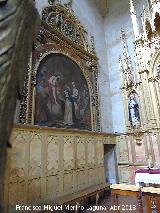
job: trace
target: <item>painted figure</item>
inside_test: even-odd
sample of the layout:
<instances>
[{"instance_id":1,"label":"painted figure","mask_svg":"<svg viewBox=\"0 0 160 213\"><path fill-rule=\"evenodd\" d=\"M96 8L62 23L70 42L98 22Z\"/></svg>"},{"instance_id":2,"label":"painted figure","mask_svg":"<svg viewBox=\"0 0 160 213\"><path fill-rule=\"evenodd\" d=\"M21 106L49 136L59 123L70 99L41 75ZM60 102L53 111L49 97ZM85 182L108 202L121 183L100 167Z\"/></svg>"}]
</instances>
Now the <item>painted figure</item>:
<instances>
[{"instance_id":1,"label":"painted figure","mask_svg":"<svg viewBox=\"0 0 160 213\"><path fill-rule=\"evenodd\" d=\"M58 76L53 76L55 75L51 76L51 77L48 81L51 86L52 90L52 95L54 99L54 103L57 104L58 104L57 99L56 82L57 84L58 79L60 79L60 78L59 74Z\"/></svg>"},{"instance_id":2,"label":"painted figure","mask_svg":"<svg viewBox=\"0 0 160 213\"><path fill-rule=\"evenodd\" d=\"M72 126L74 124L73 121L73 116L72 103L70 95L68 90L66 90L64 91L65 97L65 105L64 120L64 124L70 126Z\"/></svg>"},{"instance_id":3,"label":"painted figure","mask_svg":"<svg viewBox=\"0 0 160 213\"><path fill-rule=\"evenodd\" d=\"M80 102L79 100L80 104L80 116L83 117L83 114L84 116L86 110L88 106L89 100L89 96L88 89L86 85L85 84L82 92L82 93L80 97Z\"/></svg>"},{"instance_id":4,"label":"painted figure","mask_svg":"<svg viewBox=\"0 0 160 213\"><path fill-rule=\"evenodd\" d=\"M75 82L72 82L72 94L73 108L73 118L75 122L76 122L76 121L79 116L79 108L78 104L79 100L79 92L77 88L76 89L76 85Z\"/></svg>"},{"instance_id":5,"label":"painted figure","mask_svg":"<svg viewBox=\"0 0 160 213\"><path fill-rule=\"evenodd\" d=\"M129 102L129 107L128 105L129 109L129 120L133 128L139 128L140 126L140 118L139 111L139 107L134 94L133 93L130 95Z\"/></svg>"},{"instance_id":6,"label":"painted figure","mask_svg":"<svg viewBox=\"0 0 160 213\"><path fill-rule=\"evenodd\" d=\"M52 75L48 80L48 86L47 84L48 94L48 100L47 107L48 107L53 120L56 118L54 117L62 116L62 112L61 105L59 101L60 99L60 95L61 91L59 90L61 90L59 81L60 81L61 76L59 75Z\"/></svg>"}]
</instances>

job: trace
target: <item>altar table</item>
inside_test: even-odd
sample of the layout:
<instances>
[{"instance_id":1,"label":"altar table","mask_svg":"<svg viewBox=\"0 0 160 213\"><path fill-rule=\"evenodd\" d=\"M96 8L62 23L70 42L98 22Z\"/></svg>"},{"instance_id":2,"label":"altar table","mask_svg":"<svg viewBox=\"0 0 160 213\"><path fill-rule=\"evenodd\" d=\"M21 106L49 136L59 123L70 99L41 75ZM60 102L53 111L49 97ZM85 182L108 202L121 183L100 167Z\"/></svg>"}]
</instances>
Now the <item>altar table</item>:
<instances>
[{"instance_id":1,"label":"altar table","mask_svg":"<svg viewBox=\"0 0 160 213\"><path fill-rule=\"evenodd\" d=\"M136 185L140 185L140 183L153 184L160 184L160 169L140 169L135 172L136 173L135 178L135 183Z\"/></svg>"}]
</instances>

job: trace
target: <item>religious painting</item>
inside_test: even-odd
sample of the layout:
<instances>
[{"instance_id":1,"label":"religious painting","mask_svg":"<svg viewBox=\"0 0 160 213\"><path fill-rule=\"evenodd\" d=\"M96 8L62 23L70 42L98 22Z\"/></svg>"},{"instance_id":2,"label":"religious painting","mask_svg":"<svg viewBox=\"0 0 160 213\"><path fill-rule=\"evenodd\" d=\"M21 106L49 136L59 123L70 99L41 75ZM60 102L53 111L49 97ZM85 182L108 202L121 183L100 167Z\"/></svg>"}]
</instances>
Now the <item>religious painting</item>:
<instances>
[{"instance_id":1,"label":"religious painting","mask_svg":"<svg viewBox=\"0 0 160 213\"><path fill-rule=\"evenodd\" d=\"M73 61L69 58L61 54L49 54L42 60L38 68L37 73L36 91L35 106L35 125L63 128L75 128L80 129L91 130L91 119L90 102L90 98L89 91L87 83L79 66Z\"/></svg>"}]
</instances>

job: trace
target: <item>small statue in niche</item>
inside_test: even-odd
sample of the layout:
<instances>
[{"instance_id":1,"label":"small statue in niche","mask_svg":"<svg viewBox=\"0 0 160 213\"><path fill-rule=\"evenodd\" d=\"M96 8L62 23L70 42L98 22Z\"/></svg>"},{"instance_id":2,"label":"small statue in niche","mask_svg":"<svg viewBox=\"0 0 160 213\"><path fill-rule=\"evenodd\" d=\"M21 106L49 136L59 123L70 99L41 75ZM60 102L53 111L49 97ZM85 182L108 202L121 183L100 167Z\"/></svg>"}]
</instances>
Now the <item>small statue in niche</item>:
<instances>
[{"instance_id":1,"label":"small statue in niche","mask_svg":"<svg viewBox=\"0 0 160 213\"><path fill-rule=\"evenodd\" d=\"M131 93L129 98L129 102L128 106L129 110L129 120L133 128L136 129L140 127L140 117L139 110L139 106L138 104L134 93Z\"/></svg>"}]
</instances>

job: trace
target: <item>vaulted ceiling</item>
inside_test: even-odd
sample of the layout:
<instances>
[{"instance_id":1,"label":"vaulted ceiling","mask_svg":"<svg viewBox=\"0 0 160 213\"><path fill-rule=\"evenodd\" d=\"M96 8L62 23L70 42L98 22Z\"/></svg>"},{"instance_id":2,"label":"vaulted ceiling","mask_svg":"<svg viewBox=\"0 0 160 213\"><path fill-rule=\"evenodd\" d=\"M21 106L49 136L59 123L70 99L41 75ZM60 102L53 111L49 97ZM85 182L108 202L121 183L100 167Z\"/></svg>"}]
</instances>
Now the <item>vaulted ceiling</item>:
<instances>
[{"instance_id":1,"label":"vaulted ceiling","mask_svg":"<svg viewBox=\"0 0 160 213\"><path fill-rule=\"evenodd\" d=\"M103 17L106 15L107 11L107 1L109 0L95 0L96 5L98 9Z\"/></svg>"}]
</instances>

